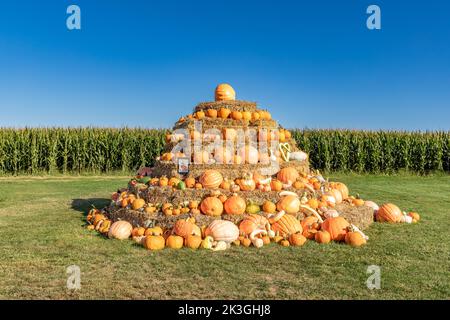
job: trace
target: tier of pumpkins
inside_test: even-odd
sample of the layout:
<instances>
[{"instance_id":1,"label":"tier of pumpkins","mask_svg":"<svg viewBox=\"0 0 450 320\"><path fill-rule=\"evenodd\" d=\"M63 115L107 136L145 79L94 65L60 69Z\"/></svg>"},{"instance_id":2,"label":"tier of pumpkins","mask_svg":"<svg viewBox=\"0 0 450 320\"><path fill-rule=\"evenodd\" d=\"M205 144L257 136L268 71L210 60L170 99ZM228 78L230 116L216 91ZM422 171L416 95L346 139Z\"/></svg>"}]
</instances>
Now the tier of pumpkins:
<instances>
[{"instance_id":1,"label":"tier of pumpkins","mask_svg":"<svg viewBox=\"0 0 450 320\"><path fill-rule=\"evenodd\" d=\"M257 175L245 176L245 182L237 181L232 185L224 180L220 172L213 170L206 170L198 180L188 181L172 177L161 185L161 178L137 177L130 181L128 188L112 195L112 203L116 206L153 214L175 215L188 214L190 218L178 219L172 229L164 229L159 226L143 227L134 227L127 221L111 222L103 211L93 208L87 216L88 228L117 239L131 239L151 250L157 250L165 247L178 249L184 246L193 249L202 248L216 250L224 250L233 245L253 246L258 248L273 242L286 246L301 246L308 240L313 240L319 243L343 242L355 247L364 245L368 238L361 230L349 222L334 209L336 205L345 202L353 206L367 206L374 209L376 221L395 223L403 222L412 223L421 220L416 212L402 212L396 205L388 203L378 207L377 203L349 195L349 190L345 184L338 182L328 182L318 173L307 175L301 175L293 168L288 167L280 170L274 179ZM152 186L182 190L189 188L195 188L197 184L209 190L203 199L187 201L185 204L176 206L170 203L152 204L139 197L141 191ZM277 191L279 200L275 203L266 199L261 205L244 199L245 192L254 190L262 185L269 185L271 191ZM196 225L196 216L202 214L219 218L207 225ZM231 221L219 219L223 215L245 215L237 225ZM240 188L230 196L226 196L220 189L231 190L234 185ZM312 190L299 195L294 189ZM303 213L302 220L298 219L298 212Z\"/></svg>"},{"instance_id":2,"label":"tier of pumpkins","mask_svg":"<svg viewBox=\"0 0 450 320\"><path fill-rule=\"evenodd\" d=\"M234 164L239 165L245 163L249 164L268 163L272 160L277 161L290 161L283 149L278 149L272 154L268 152L260 152L255 146L248 144L237 145L238 136L241 134L236 128L223 128L220 133L201 133L198 131L191 130L189 134L191 141L197 140L206 143L211 143L218 140L233 144L233 148L217 147L210 151L208 147L191 154L191 162L198 164L212 164L216 163L225 164ZM267 142L267 146L270 146L271 141L277 141L285 146L292 136L291 132L283 128L272 130L262 129L255 132L255 142L259 143L263 141ZM180 157L184 158L186 155L182 152L165 152L157 159L163 161L173 161ZM186 139L185 135L180 133L167 133L165 142L178 143ZM307 156L304 152L293 152L291 158L297 160L306 160Z\"/></svg>"}]
</instances>

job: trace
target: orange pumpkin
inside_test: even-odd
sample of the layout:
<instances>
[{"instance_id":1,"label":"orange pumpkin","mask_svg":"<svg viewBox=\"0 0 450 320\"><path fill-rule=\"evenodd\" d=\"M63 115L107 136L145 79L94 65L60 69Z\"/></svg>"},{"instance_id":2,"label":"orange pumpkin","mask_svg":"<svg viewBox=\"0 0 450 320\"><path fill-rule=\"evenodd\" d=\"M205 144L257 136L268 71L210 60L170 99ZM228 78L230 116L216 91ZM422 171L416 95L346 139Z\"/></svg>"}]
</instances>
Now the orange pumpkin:
<instances>
[{"instance_id":1,"label":"orange pumpkin","mask_svg":"<svg viewBox=\"0 0 450 320\"><path fill-rule=\"evenodd\" d=\"M402 213L400 209L395 205L391 203L387 203L382 205L379 209L376 214L376 220L379 222L385 222L394 223L401 222L402 217Z\"/></svg>"},{"instance_id":2,"label":"orange pumpkin","mask_svg":"<svg viewBox=\"0 0 450 320\"><path fill-rule=\"evenodd\" d=\"M147 235L143 241L144 247L149 250L160 250L164 248L165 246L165 240L163 236L153 236L149 235L148 237Z\"/></svg>"},{"instance_id":3,"label":"orange pumpkin","mask_svg":"<svg viewBox=\"0 0 450 320\"><path fill-rule=\"evenodd\" d=\"M132 204L131 205L133 210L138 210L144 207L145 205L145 200L140 198L138 199L133 200Z\"/></svg>"},{"instance_id":4,"label":"orange pumpkin","mask_svg":"<svg viewBox=\"0 0 450 320\"><path fill-rule=\"evenodd\" d=\"M185 238L185 246L191 249L195 249L199 248L202 241L202 240L201 236L197 235L190 235Z\"/></svg>"},{"instance_id":5,"label":"orange pumpkin","mask_svg":"<svg viewBox=\"0 0 450 320\"><path fill-rule=\"evenodd\" d=\"M303 235L308 239L314 239L315 235L316 231L317 233L318 223L318 218L314 216L308 216L301 221L301 223L303 230Z\"/></svg>"},{"instance_id":6,"label":"orange pumpkin","mask_svg":"<svg viewBox=\"0 0 450 320\"><path fill-rule=\"evenodd\" d=\"M260 118L260 114L257 112L253 112L252 115L251 120L254 121L258 121Z\"/></svg>"},{"instance_id":7,"label":"orange pumpkin","mask_svg":"<svg viewBox=\"0 0 450 320\"><path fill-rule=\"evenodd\" d=\"M271 190L276 191L281 191L283 187L283 183L281 181L274 179L272 181L271 179L270 187L271 185Z\"/></svg>"},{"instance_id":8,"label":"orange pumpkin","mask_svg":"<svg viewBox=\"0 0 450 320\"><path fill-rule=\"evenodd\" d=\"M248 121L250 121L252 118L252 113L248 111L244 111L243 110L242 115L243 120Z\"/></svg>"},{"instance_id":9,"label":"orange pumpkin","mask_svg":"<svg viewBox=\"0 0 450 320\"><path fill-rule=\"evenodd\" d=\"M180 181L180 179L176 177L171 177L168 182L168 185L171 187L177 186Z\"/></svg>"},{"instance_id":10,"label":"orange pumpkin","mask_svg":"<svg viewBox=\"0 0 450 320\"><path fill-rule=\"evenodd\" d=\"M328 218L322 223L322 230L323 230L327 231L330 235L331 240L338 241L343 241L347 232L347 229L350 225L345 218L344 218L340 216L336 217Z\"/></svg>"},{"instance_id":11,"label":"orange pumpkin","mask_svg":"<svg viewBox=\"0 0 450 320\"><path fill-rule=\"evenodd\" d=\"M409 216L410 216L415 224L417 222L420 221L420 215L416 212L409 212L408 215Z\"/></svg>"},{"instance_id":12,"label":"orange pumpkin","mask_svg":"<svg viewBox=\"0 0 450 320\"><path fill-rule=\"evenodd\" d=\"M228 84L224 83L218 85L215 90L215 101L226 101L235 100L235 98L236 94L234 89Z\"/></svg>"},{"instance_id":13,"label":"orange pumpkin","mask_svg":"<svg viewBox=\"0 0 450 320\"><path fill-rule=\"evenodd\" d=\"M209 109L206 111L206 115L211 118L217 118L218 112L216 109Z\"/></svg>"},{"instance_id":14,"label":"orange pumpkin","mask_svg":"<svg viewBox=\"0 0 450 320\"><path fill-rule=\"evenodd\" d=\"M289 236L289 243L294 246L300 246L304 245L307 240L307 238L300 233L294 233Z\"/></svg>"},{"instance_id":15,"label":"orange pumpkin","mask_svg":"<svg viewBox=\"0 0 450 320\"><path fill-rule=\"evenodd\" d=\"M223 205L221 201L216 197L210 197L207 197L201 202L200 209L203 214L211 216L220 216L223 212Z\"/></svg>"},{"instance_id":16,"label":"orange pumpkin","mask_svg":"<svg viewBox=\"0 0 450 320\"><path fill-rule=\"evenodd\" d=\"M166 245L168 248L177 249L181 249L183 246L184 241L183 237L175 235L170 235L166 240Z\"/></svg>"},{"instance_id":17,"label":"orange pumpkin","mask_svg":"<svg viewBox=\"0 0 450 320\"><path fill-rule=\"evenodd\" d=\"M220 184L219 188L226 190L230 190L231 185L229 181L225 180Z\"/></svg>"},{"instance_id":18,"label":"orange pumpkin","mask_svg":"<svg viewBox=\"0 0 450 320\"><path fill-rule=\"evenodd\" d=\"M235 120L241 120L243 117L242 112L238 111L232 111L231 116L232 119Z\"/></svg>"},{"instance_id":19,"label":"orange pumpkin","mask_svg":"<svg viewBox=\"0 0 450 320\"><path fill-rule=\"evenodd\" d=\"M319 243L324 244L329 243L331 240L330 234L327 231L323 230L322 231L318 231L315 235L315 241Z\"/></svg>"},{"instance_id":20,"label":"orange pumpkin","mask_svg":"<svg viewBox=\"0 0 450 320\"><path fill-rule=\"evenodd\" d=\"M246 203L244 199L236 194L234 194L234 195L230 197L225 201L224 205L224 209L227 214L242 214L245 212L246 208Z\"/></svg>"},{"instance_id":21,"label":"orange pumpkin","mask_svg":"<svg viewBox=\"0 0 450 320\"><path fill-rule=\"evenodd\" d=\"M275 213L276 209L276 205L273 202L266 200L263 204L262 208L264 212L272 214Z\"/></svg>"},{"instance_id":22,"label":"orange pumpkin","mask_svg":"<svg viewBox=\"0 0 450 320\"><path fill-rule=\"evenodd\" d=\"M191 177L189 177L184 180L186 181L184 181L187 188L194 188L195 186L195 182L196 184L195 178Z\"/></svg>"},{"instance_id":23,"label":"orange pumpkin","mask_svg":"<svg viewBox=\"0 0 450 320\"><path fill-rule=\"evenodd\" d=\"M221 108L218 113L218 116L223 119L227 119L231 113L231 111L229 109L225 108Z\"/></svg>"},{"instance_id":24,"label":"orange pumpkin","mask_svg":"<svg viewBox=\"0 0 450 320\"><path fill-rule=\"evenodd\" d=\"M333 182L330 184L331 188L338 190L341 192L342 198L344 200L348 198L349 196L349 192L348 188L344 183L338 182Z\"/></svg>"},{"instance_id":25,"label":"orange pumpkin","mask_svg":"<svg viewBox=\"0 0 450 320\"><path fill-rule=\"evenodd\" d=\"M199 112L198 110L195 114L195 117L200 120L201 118L202 120L205 116L205 112L201 110Z\"/></svg>"},{"instance_id":26,"label":"orange pumpkin","mask_svg":"<svg viewBox=\"0 0 450 320\"><path fill-rule=\"evenodd\" d=\"M298 197L290 195L289 195L282 197L277 203L277 209L278 211L282 211L282 210L289 214L293 214L297 213L300 209L300 201Z\"/></svg>"},{"instance_id":27,"label":"orange pumpkin","mask_svg":"<svg viewBox=\"0 0 450 320\"><path fill-rule=\"evenodd\" d=\"M255 190L256 186L256 184L254 180L250 177L244 177L246 178L239 179L235 182L239 185L241 191L251 191Z\"/></svg>"},{"instance_id":28,"label":"orange pumpkin","mask_svg":"<svg viewBox=\"0 0 450 320\"><path fill-rule=\"evenodd\" d=\"M219 171L215 170L207 170L200 176L199 181L203 187L213 189L217 189L223 181L223 177L221 173Z\"/></svg>"},{"instance_id":29,"label":"orange pumpkin","mask_svg":"<svg viewBox=\"0 0 450 320\"><path fill-rule=\"evenodd\" d=\"M191 222L184 219L179 219L181 220L177 220L173 228L173 233L184 238L188 236L193 234L195 224Z\"/></svg>"},{"instance_id":30,"label":"orange pumpkin","mask_svg":"<svg viewBox=\"0 0 450 320\"><path fill-rule=\"evenodd\" d=\"M251 243L251 240L248 238L243 238L241 241L242 245L246 247L250 247Z\"/></svg>"},{"instance_id":31,"label":"orange pumpkin","mask_svg":"<svg viewBox=\"0 0 450 320\"><path fill-rule=\"evenodd\" d=\"M361 234L361 233L354 231L349 231L345 236L345 243L350 245L353 247L358 247L363 245L366 244L366 240L364 238Z\"/></svg>"},{"instance_id":32,"label":"orange pumpkin","mask_svg":"<svg viewBox=\"0 0 450 320\"><path fill-rule=\"evenodd\" d=\"M226 200L227 202L228 197L226 195L222 194L217 197L220 201L220 202L225 203Z\"/></svg>"},{"instance_id":33,"label":"orange pumpkin","mask_svg":"<svg viewBox=\"0 0 450 320\"><path fill-rule=\"evenodd\" d=\"M307 204L313 209L317 209L319 206L319 201L316 199L312 198L308 200Z\"/></svg>"},{"instance_id":34,"label":"orange pumpkin","mask_svg":"<svg viewBox=\"0 0 450 320\"><path fill-rule=\"evenodd\" d=\"M279 233L281 236L285 237L295 233L302 233L303 230L301 225L299 221L293 216L288 214L283 214L277 221L272 224L272 230Z\"/></svg>"},{"instance_id":35,"label":"orange pumpkin","mask_svg":"<svg viewBox=\"0 0 450 320\"><path fill-rule=\"evenodd\" d=\"M265 230L268 223L269 223L267 219L263 216L258 214L250 214L243 219L239 225L239 229L241 234L245 235L249 235L254 231L258 229Z\"/></svg>"},{"instance_id":36,"label":"orange pumpkin","mask_svg":"<svg viewBox=\"0 0 450 320\"><path fill-rule=\"evenodd\" d=\"M280 170L277 175L277 179L281 181L282 183L286 184L295 182L299 177L299 173L298 172L295 168L291 167L287 167Z\"/></svg>"}]
</instances>

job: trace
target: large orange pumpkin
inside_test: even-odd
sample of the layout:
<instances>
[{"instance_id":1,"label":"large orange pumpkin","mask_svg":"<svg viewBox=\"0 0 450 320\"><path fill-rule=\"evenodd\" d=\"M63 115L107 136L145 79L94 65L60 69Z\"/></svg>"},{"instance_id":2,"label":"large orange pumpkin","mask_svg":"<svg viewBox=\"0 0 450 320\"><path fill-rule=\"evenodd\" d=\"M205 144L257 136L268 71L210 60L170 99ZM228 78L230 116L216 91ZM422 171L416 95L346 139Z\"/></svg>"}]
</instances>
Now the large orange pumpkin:
<instances>
[{"instance_id":1,"label":"large orange pumpkin","mask_svg":"<svg viewBox=\"0 0 450 320\"><path fill-rule=\"evenodd\" d=\"M327 231L330 235L331 240L338 241L343 241L345 238L346 233L347 235L347 229L350 225L345 218L339 216L337 217L327 218L322 224L321 229Z\"/></svg>"},{"instance_id":2,"label":"large orange pumpkin","mask_svg":"<svg viewBox=\"0 0 450 320\"><path fill-rule=\"evenodd\" d=\"M300 201L298 197L292 195L288 195L283 197L277 202L277 209L278 211L282 211L282 210L289 214L293 214L297 213L300 209Z\"/></svg>"},{"instance_id":3,"label":"large orange pumpkin","mask_svg":"<svg viewBox=\"0 0 450 320\"><path fill-rule=\"evenodd\" d=\"M235 90L228 84L224 83L218 85L215 90L215 100L218 101L224 101L235 100L235 95L236 97Z\"/></svg>"},{"instance_id":4,"label":"large orange pumpkin","mask_svg":"<svg viewBox=\"0 0 450 320\"><path fill-rule=\"evenodd\" d=\"M277 179L286 184L289 183L293 183L299 178L299 174L298 171L294 168L291 167L287 167L280 170L277 175Z\"/></svg>"},{"instance_id":5,"label":"large orange pumpkin","mask_svg":"<svg viewBox=\"0 0 450 320\"><path fill-rule=\"evenodd\" d=\"M288 214L284 214L275 222L271 226L273 231L278 232L281 236L285 237L295 233L302 233L303 230L301 225L299 221L293 216Z\"/></svg>"},{"instance_id":6,"label":"large orange pumpkin","mask_svg":"<svg viewBox=\"0 0 450 320\"><path fill-rule=\"evenodd\" d=\"M224 209L227 214L242 214L245 212L246 208L246 201L241 197L235 194L234 195L230 197L225 201L224 205Z\"/></svg>"},{"instance_id":7,"label":"large orange pumpkin","mask_svg":"<svg viewBox=\"0 0 450 320\"><path fill-rule=\"evenodd\" d=\"M394 223L401 222L402 217L402 213L400 209L395 205L391 203L386 203L381 206L378 210L376 214L376 220L380 222L385 222Z\"/></svg>"},{"instance_id":8,"label":"large orange pumpkin","mask_svg":"<svg viewBox=\"0 0 450 320\"><path fill-rule=\"evenodd\" d=\"M194 230L194 223L191 222L184 219L179 219L181 220L177 220L173 228L173 233L184 238L188 236L188 235L192 235Z\"/></svg>"},{"instance_id":9,"label":"large orange pumpkin","mask_svg":"<svg viewBox=\"0 0 450 320\"><path fill-rule=\"evenodd\" d=\"M183 237L175 235L170 235L166 240L166 247L173 249L180 249L183 247L184 241Z\"/></svg>"},{"instance_id":10,"label":"large orange pumpkin","mask_svg":"<svg viewBox=\"0 0 450 320\"><path fill-rule=\"evenodd\" d=\"M203 174L200 176L199 181L205 188L216 189L219 187L223 180L223 176L222 175L219 171L215 170L205 170Z\"/></svg>"},{"instance_id":11,"label":"large orange pumpkin","mask_svg":"<svg viewBox=\"0 0 450 320\"><path fill-rule=\"evenodd\" d=\"M238 239L239 235L239 230L237 226L233 222L225 220L215 220L209 224L205 231L205 236L212 236L215 241L224 241L230 243Z\"/></svg>"},{"instance_id":12,"label":"large orange pumpkin","mask_svg":"<svg viewBox=\"0 0 450 320\"><path fill-rule=\"evenodd\" d=\"M206 197L201 203L200 208L201 212L206 215L213 216L220 216L223 212L223 205L221 201L216 197Z\"/></svg>"},{"instance_id":13,"label":"large orange pumpkin","mask_svg":"<svg viewBox=\"0 0 450 320\"><path fill-rule=\"evenodd\" d=\"M294 233L302 233L303 231L302 225L300 223L294 216L287 214L281 214L281 218L280 216L273 224L272 222L272 230L279 233L281 237L287 237Z\"/></svg>"},{"instance_id":14,"label":"large orange pumpkin","mask_svg":"<svg viewBox=\"0 0 450 320\"><path fill-rule=\"evenodd\" d=\"M160 250L164 248L165 246L165 240L163 236L153 236L149 235L144 238L143 243L145 248L151 250Z\"/></svg>"},{"instance_id":15,"label":"large orange pumpkin","mask_svg":"<svg viewBox=\"0 0 450 320\"><path fill-rule=\"evenodd\" d=\"M250 214L243 219L239 225L239 229L241 234L245 235L249 235L254 231L258 229L260 229L265 230L268 223L269 223L267 219L263 216L258 214Z\"/></svg>"}]
</instances>

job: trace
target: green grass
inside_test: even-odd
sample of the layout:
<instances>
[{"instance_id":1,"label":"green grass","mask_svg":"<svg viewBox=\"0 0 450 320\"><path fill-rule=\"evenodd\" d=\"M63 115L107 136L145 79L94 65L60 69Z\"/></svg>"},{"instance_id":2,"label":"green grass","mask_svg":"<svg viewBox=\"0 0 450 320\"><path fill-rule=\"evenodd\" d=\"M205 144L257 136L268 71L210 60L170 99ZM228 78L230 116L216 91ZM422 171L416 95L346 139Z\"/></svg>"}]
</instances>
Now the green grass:
<instances>
[{"instance_id":1,"label":"green grass","mask_svg":"<svg viewBox=\"0 0 450 320\"><path fill-rule=\"evenodd\" d=\"M85 211L92 202L99 206L106 204L111 192L127 183L128 177L40 177L0 178L0 299L49 299L101 299L105 298L124 299L181 299L185 298L202 299L231 298L248 299L450 299L449 257L450 247L450 233L448 229L450 201L450 175L420 177L407 175L391 176L364 176L336 174L332 177L348 184L352 192L378 202L391 201L406 209L416 210L422 214L422 222L414 225L373 224L367 231L370 241L365 247L355 249L341 244L319 245L310 241L302 248L283 248L276 244L259 249L234 247L224 252L179 250L175 251L167 249L160 252L149 252L130 241L109 240L83 228ZM66 267L74 264L81 267L81 289L75 292L66 289ZM366 288L367 267L373 264L381 267L381 290L370 290Z\"/></svg>"}]
</instances>

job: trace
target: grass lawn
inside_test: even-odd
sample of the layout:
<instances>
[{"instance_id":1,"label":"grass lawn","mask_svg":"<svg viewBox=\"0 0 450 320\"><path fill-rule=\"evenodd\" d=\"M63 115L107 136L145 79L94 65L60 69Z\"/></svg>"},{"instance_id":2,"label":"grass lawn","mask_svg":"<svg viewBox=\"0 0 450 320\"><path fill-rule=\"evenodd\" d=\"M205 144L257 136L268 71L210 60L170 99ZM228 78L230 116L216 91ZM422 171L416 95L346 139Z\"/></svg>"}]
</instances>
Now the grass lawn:
<instances>
[{"instance_id":1,"label":"grass lawn","mask_svg":"<svg viewBox=\"0 0 450 320\"><path fill-rule=\"evenodd\" d=\"M180 250L176 251L167 249L156 253L150 252L130 241L107 240L95 232L83 228L85 211L93 201L99 207L107 203L110 193L127 183L128 177L72 177L36 178L32 177L0 178L0 299L79 299L181 299L186 298L203 299L367 299L450 299L450 234L449 230L450 212L450 176L419 177L406 175L394 176L364 176L336 174L332 177L348 184L352 193L358 192L362 197L381 203L387 201L394 202L404 209L418 211L422 217L421 223L410 225L373 224L366 232L370 239L367 245L357 249L338 244L319 245L311 241L301 248L284 248L275 244L260 249L235 247L223 252ZM66 267L76 264L81 268L81 289L75 292L66 289ZM381 290L370 290L366 288L367 268L370 264L381 266Z\"/></svg>"}]
</instances>

